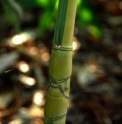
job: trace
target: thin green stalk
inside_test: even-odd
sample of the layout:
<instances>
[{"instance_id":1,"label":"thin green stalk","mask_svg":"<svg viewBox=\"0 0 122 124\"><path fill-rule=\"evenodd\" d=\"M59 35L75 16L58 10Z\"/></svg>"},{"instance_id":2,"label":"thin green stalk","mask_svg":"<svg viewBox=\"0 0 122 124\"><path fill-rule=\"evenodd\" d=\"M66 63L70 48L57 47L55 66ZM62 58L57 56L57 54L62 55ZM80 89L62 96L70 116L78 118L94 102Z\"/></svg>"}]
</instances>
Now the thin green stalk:
<instances>
[{"instance_id":1,"label":"thin green stalk","mask_svg":"<svg viewBox=\"0 0 122 124\"><path fill-rule=\"evenodd\" d=\"M77 0L59 0L59 5L57 21L55 32L53 45L52 50L50 63L49 70L49 76L50 82L47 90L45 108L44 112L45 116L45 124L65 124L66 116L68 105L69 96L70 88L70 79L72 68L72 39L74 30L75 16L76 12Z\"/></svg>"}]
</instances>

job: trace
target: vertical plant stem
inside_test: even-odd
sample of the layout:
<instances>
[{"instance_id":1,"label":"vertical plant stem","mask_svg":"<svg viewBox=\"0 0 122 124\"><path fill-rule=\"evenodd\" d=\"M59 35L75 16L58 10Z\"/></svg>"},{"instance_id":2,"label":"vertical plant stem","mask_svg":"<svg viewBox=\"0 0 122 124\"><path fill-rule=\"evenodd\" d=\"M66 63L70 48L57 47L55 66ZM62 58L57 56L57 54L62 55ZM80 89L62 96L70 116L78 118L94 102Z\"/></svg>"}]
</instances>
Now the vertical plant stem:
<instances>
[{"instance_id":1,"label":"vertical plant stem","mask_svg":"<svg viewBox=\"0 0 122 124\"><path fill-rule=\"evenodd\" d=\"M44 113L45 115L45 124L65 124L67 110L69 97L70 87L70 79L72 68L72 41L74 29L75 17L76 12L77 0L59 0L59 5L57 21L52 50L50 63L49 70L49 76L50 82L47 91L45 107Z\"/></svg>"}]
</instances>

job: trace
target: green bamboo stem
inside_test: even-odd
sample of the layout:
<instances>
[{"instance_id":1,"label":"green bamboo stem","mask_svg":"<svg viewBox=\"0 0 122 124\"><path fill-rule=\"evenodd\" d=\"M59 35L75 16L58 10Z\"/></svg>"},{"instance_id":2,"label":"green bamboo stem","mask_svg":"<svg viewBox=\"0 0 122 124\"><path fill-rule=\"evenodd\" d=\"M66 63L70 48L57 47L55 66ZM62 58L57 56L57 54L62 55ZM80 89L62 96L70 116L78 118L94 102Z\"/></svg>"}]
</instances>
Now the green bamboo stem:
<instances>
[{"instance_id":1,"label":"green bamboo stem","mask_svg":"<svg viewBox=\"0 0 122 124\"><path fill-rule=\"evenodd\" d=\"M75 17L76 12L77 0L59 0L59 5L57 21L54 38L53 46L52 50L50 63L49 70L50 82L47 91L45 107L44 113L45 115L45 124L65 124L67 110L69 97L70 87L70 79L72 68L72 41L74 29Z\"/></svg>"}]
</instances>

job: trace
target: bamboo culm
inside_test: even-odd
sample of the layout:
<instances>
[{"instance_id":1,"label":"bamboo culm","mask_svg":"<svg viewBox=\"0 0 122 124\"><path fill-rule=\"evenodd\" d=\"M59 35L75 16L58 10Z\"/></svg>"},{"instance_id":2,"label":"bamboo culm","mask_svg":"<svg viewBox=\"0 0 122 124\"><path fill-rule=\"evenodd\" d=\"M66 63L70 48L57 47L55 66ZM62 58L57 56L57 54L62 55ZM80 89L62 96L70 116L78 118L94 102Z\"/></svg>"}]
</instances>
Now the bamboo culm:
<instances>
[{"instance_id":1,"label":"bamboo culm","mask_svg":"<svg viewBox=\"0 0 122 124\"><path fill-rule=\"evenodd\" d=\"M70 79L72 68L72 43L74 30L75 16L76 14L77 0L59 0L58 14L55 32L53 45L51 55L49 70L49 85L47 89L46 99L44 111L45 119L45 124L65 124L66 119L66 115L68 106L69 99L70 85Z\"/></svg>"}]
</instances>

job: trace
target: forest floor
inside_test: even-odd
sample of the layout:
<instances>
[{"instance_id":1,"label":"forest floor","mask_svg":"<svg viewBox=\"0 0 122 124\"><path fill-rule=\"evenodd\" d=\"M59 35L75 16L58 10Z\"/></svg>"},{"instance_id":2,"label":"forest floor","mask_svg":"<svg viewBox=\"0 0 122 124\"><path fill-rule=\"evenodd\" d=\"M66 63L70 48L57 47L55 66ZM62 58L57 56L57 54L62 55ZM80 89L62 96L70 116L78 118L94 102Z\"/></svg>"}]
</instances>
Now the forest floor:
<instances>
[{"instance_id":1,"label":"forest floor","mask_svg":"<svg viewBox=\"0 0 122 124\"><path fill-rule=\"evenodd\" d=\"M71 81L71 89L69 105L67 116L66 124L122 124L122 2L118 0L109 1L105 0L97 1L91 0L94 6L98 12L100 19L100 28L101 26L102 37L97 37L93 35L89 25L84 29L79 28L76 23L73 39L74 48L73 51L73 61ZM39 13L37 8L35 9L29 9L25 10L26 15L27 17L24 21L20 22L21 32L20 34L16 34L14 28L9 25L5 17L4 13L1 14L0 21L0 88L0 124L43 124L44 113L43 115L45 96L46 90L48 83L48 72L49 62L52 44L54 33L54 27L46 32L42 37L39 33L37 29L37 22ZM36 100L40 97L40 101ZM106 6L103 8L104 4Z\"/></svg>"}]
</instances>

